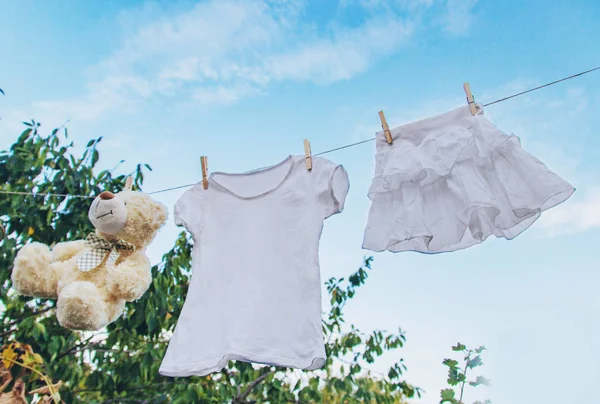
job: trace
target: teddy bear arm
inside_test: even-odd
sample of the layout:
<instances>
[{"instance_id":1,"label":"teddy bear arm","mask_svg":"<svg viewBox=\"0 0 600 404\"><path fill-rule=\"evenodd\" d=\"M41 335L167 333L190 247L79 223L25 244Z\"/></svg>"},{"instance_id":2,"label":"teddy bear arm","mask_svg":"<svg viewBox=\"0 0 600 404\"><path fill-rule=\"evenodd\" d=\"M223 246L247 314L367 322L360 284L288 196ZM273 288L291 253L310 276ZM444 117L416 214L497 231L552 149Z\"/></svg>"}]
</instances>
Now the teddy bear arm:
<instances>
[{"instance_id":1,"label":"teddy bear arm","mask_svg":"<svg viewBox=\"0 0 600 404\"><path fill-rule=\"evenodd\" d=\"M152 281L151 272L151 266L149 260L144 253L135 253L124 261L116 266L110 277L110 290L115 297L131 302L136 300L143 296Z\"/></svg>"},{"instance_id":2,"label":"teddy bear arm","mask_svg":"<svg viewBox=\"0 0 600 404\"><path fill-rule=\"evenodd\" d=\"M66 261L72 258L85 248L85 240L78 240L76 241L62 242L55 245L52 249L52 262L59 262Z\"/></svg>"}]
</instances>

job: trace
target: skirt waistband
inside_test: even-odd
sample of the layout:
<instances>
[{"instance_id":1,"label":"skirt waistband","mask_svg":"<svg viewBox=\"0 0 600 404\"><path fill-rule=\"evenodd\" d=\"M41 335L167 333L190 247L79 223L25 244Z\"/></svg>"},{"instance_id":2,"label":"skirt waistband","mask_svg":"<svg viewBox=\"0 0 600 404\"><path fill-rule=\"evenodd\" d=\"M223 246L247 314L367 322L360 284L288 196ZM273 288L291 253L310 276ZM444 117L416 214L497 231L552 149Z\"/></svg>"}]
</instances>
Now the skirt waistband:
<instances>
[{"instance_id":1,"label":"skirt waistband","mask_svg":"<svg viewBox=\"0 0 600 404\"><path fill-rule=\"evenodd\" d=\"M472 127L478 115L483 115L483 108L481 104L477 104L478 114L475 116L472 115L468 106L465 106L440 114L392 128L390 130L393 140L402 139L418 145L425 137L433 131L443 130L444 127L453 126L459 126L467 128ZM389 147L382 130L376 133L376 146L378 152L383 147Z\"/></svg>"}]
</instances>

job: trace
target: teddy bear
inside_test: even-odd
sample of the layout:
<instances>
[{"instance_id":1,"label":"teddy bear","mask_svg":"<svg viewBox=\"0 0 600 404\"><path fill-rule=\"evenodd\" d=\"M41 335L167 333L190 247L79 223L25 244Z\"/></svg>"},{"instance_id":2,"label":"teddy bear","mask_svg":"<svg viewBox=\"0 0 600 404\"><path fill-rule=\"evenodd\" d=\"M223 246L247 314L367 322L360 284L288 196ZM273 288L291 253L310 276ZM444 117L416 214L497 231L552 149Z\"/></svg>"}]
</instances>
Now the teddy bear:
<instances>
[{"instance_id":1,"label":"teddy bear","mask_svg":"<svg viewBox=\"0 0 600 404\"><path fill-rule=\"evenodd\" d=\"M148 195L141 192L127 189L114 194L108 191L101 192L93 201L87 215L96 230L85 239L59 243L51 248L42 243L32 242L22 247L16 256L11 277L14 289L21 295L42 298L57 299L56 315L60 325L71 330L91 331L98 330L115 321L124 311L125 303L134 301L143 296L151 282L151 265L145 251L167 219L167 210L163 204L155 201Z\"/></svg>"}]
</instances>

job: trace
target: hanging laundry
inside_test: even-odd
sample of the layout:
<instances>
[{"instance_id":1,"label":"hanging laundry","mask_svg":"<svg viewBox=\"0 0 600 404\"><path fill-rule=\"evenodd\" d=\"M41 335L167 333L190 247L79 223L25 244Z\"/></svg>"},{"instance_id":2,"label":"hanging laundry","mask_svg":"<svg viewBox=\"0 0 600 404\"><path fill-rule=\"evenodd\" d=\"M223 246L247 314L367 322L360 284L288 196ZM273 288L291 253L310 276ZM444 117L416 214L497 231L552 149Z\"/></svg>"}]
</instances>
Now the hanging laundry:
<instances>
[{"instance_id":1,"label":"hanging laundry","mask_svg":"<svg viewBox=\"0 0 600 404\"><path fill-rule=\"evenodd\" d=\"M483 116L483 108L478 104L478 112L474 117L467 106L392 129L393 144L388 144L383 132L378 132L376 138L376 161L375 174L367 196L372 200L362 248L378 252L386 250L393 252L410 251L425 253L448 252L466 248L482 242L491 235L513 239L534 223L542 212L561 203L570 197L575 189L567 182L551 171L540 161L522 149L518 136L504 134Z\"/></svg>"},{"instance_id":2,"label":"hanging laundry","mask_svg":"<svg viewBox=\"0 0 600 404\"><path fill-rule=\"evenodd\" d=\"M326 359L321 320L321 283L319 269L318 247L324 219L342 211L349 186L348 176L344 168L324 158L312 157L312 171L305 169L305 156L290 156L279 164L264 169L242 174L215 172L208 177L208 188L204 190L201 182L185 192L175 205L175 223L186 228L193 235L192 274L189 290L180 316L159 371L161 375L173 377L201 376L221 370L229 360L233 360L311 370L322 368Z\"/></svg>"}]
</instances>

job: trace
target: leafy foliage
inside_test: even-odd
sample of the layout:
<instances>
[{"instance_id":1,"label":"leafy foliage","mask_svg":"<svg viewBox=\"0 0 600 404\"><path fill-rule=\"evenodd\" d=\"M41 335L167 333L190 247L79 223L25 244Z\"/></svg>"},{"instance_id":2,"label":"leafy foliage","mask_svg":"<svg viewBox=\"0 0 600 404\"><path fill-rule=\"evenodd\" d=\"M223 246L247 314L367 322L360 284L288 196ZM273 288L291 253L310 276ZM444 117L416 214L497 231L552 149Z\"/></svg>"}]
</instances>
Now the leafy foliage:
<instances>
[{"instance_id":1,"label":"leafy foliage","mask_svg":"<svg viewBox=\"0 0 600 404\"><path fill-rule=\"evenodd\" d=\"M26 343L46 361L46 373L54 380L62 380L61 396L65 402L106 403L110 402L165 403L226 403L271 402L404 403L405 398L420 395L420 390L401 379L405 368L401 360L390 368L386 375L375 374L365 367L386 352L401 348L406 340L403 333L374 332L366 335L353 326L344 327L344 307L365 283L371 268L372 258L367 258L362 266L346 279L331 278L326 283L332 305L323 322L328 358L323 370L306 372L268 366L259 368L245 362L230 362L224 370L205 377L168 378L158 375L158 369L186 297L190 280L191 240L183 231L158 265L152 267L153 281L144 297L128 305L123 316L101 332L91 333L74 332L60 327L54 317L55 301L16 296L11 288L10 275L16 252L26 243L36 241L51 245L57 242L84 238L93 229L86 216L91 198L104 190L118 191L124 187L126 175L134 176L134 188L141 189L147 165L138 164L134 173L115 175L115 169L96 172L101 138L90 140L81 157L72 156L66 128L55 129L47 136L40 135L40 123L31 121L9 150L0 150L0 219L5 230L5 235L0 241L0 284L3 291L0 302L0 345L16 341ZM40 380L31 380L32 384L44 385Z\"/></svg>"},{"instance_id":2,"label":"leafy foliage","mask_svg":"<svg viewBox=\"0 0 600 404\"><path fill-rule=\"evenodd\" d=\"M455 352L462 352L464 355L464 368L459 366L459 362L453 359L444 359L443 364L448 367L448 384L453 387L459 386L459 398L456 398L455 392L453 388L447 388L441 391L441 399L440 404L448 403L453 404L464 404L463 400L464 388L467 382L467 375L468 371L483 365L481 358L481 354L486 348L482 346L476 349L469 349L464 345L459 343L451 348ZM469 381L468 384L474 388L480 385L489 386L491 385L489 380L482 376L477 376L474 381ZM476 401L472 404L491 404L491 400L485 400L485 402Z\"/></svg>"},{"instance_id":3,"label":"leafy foliage","mask_svg":"<svg viewBox=\"0 0 600 404\"><path fill-rule=\"evenodd\" d=\"M14 341L0 348L0 403L19 403L23 402L26 392L27 383L23 380L32 381L39 380L44 382L45 386L39 388L28 392L29 395L33 395L40 400L39 403L65 403L61 399L59 389L62 384L61 380L55 384L51 383L47 375L44 374L45 365L41 356L33 351L29 345ZM16 377L13 389L9 392L5 392L6 389Z\"/></svg>"}]
</instances>

